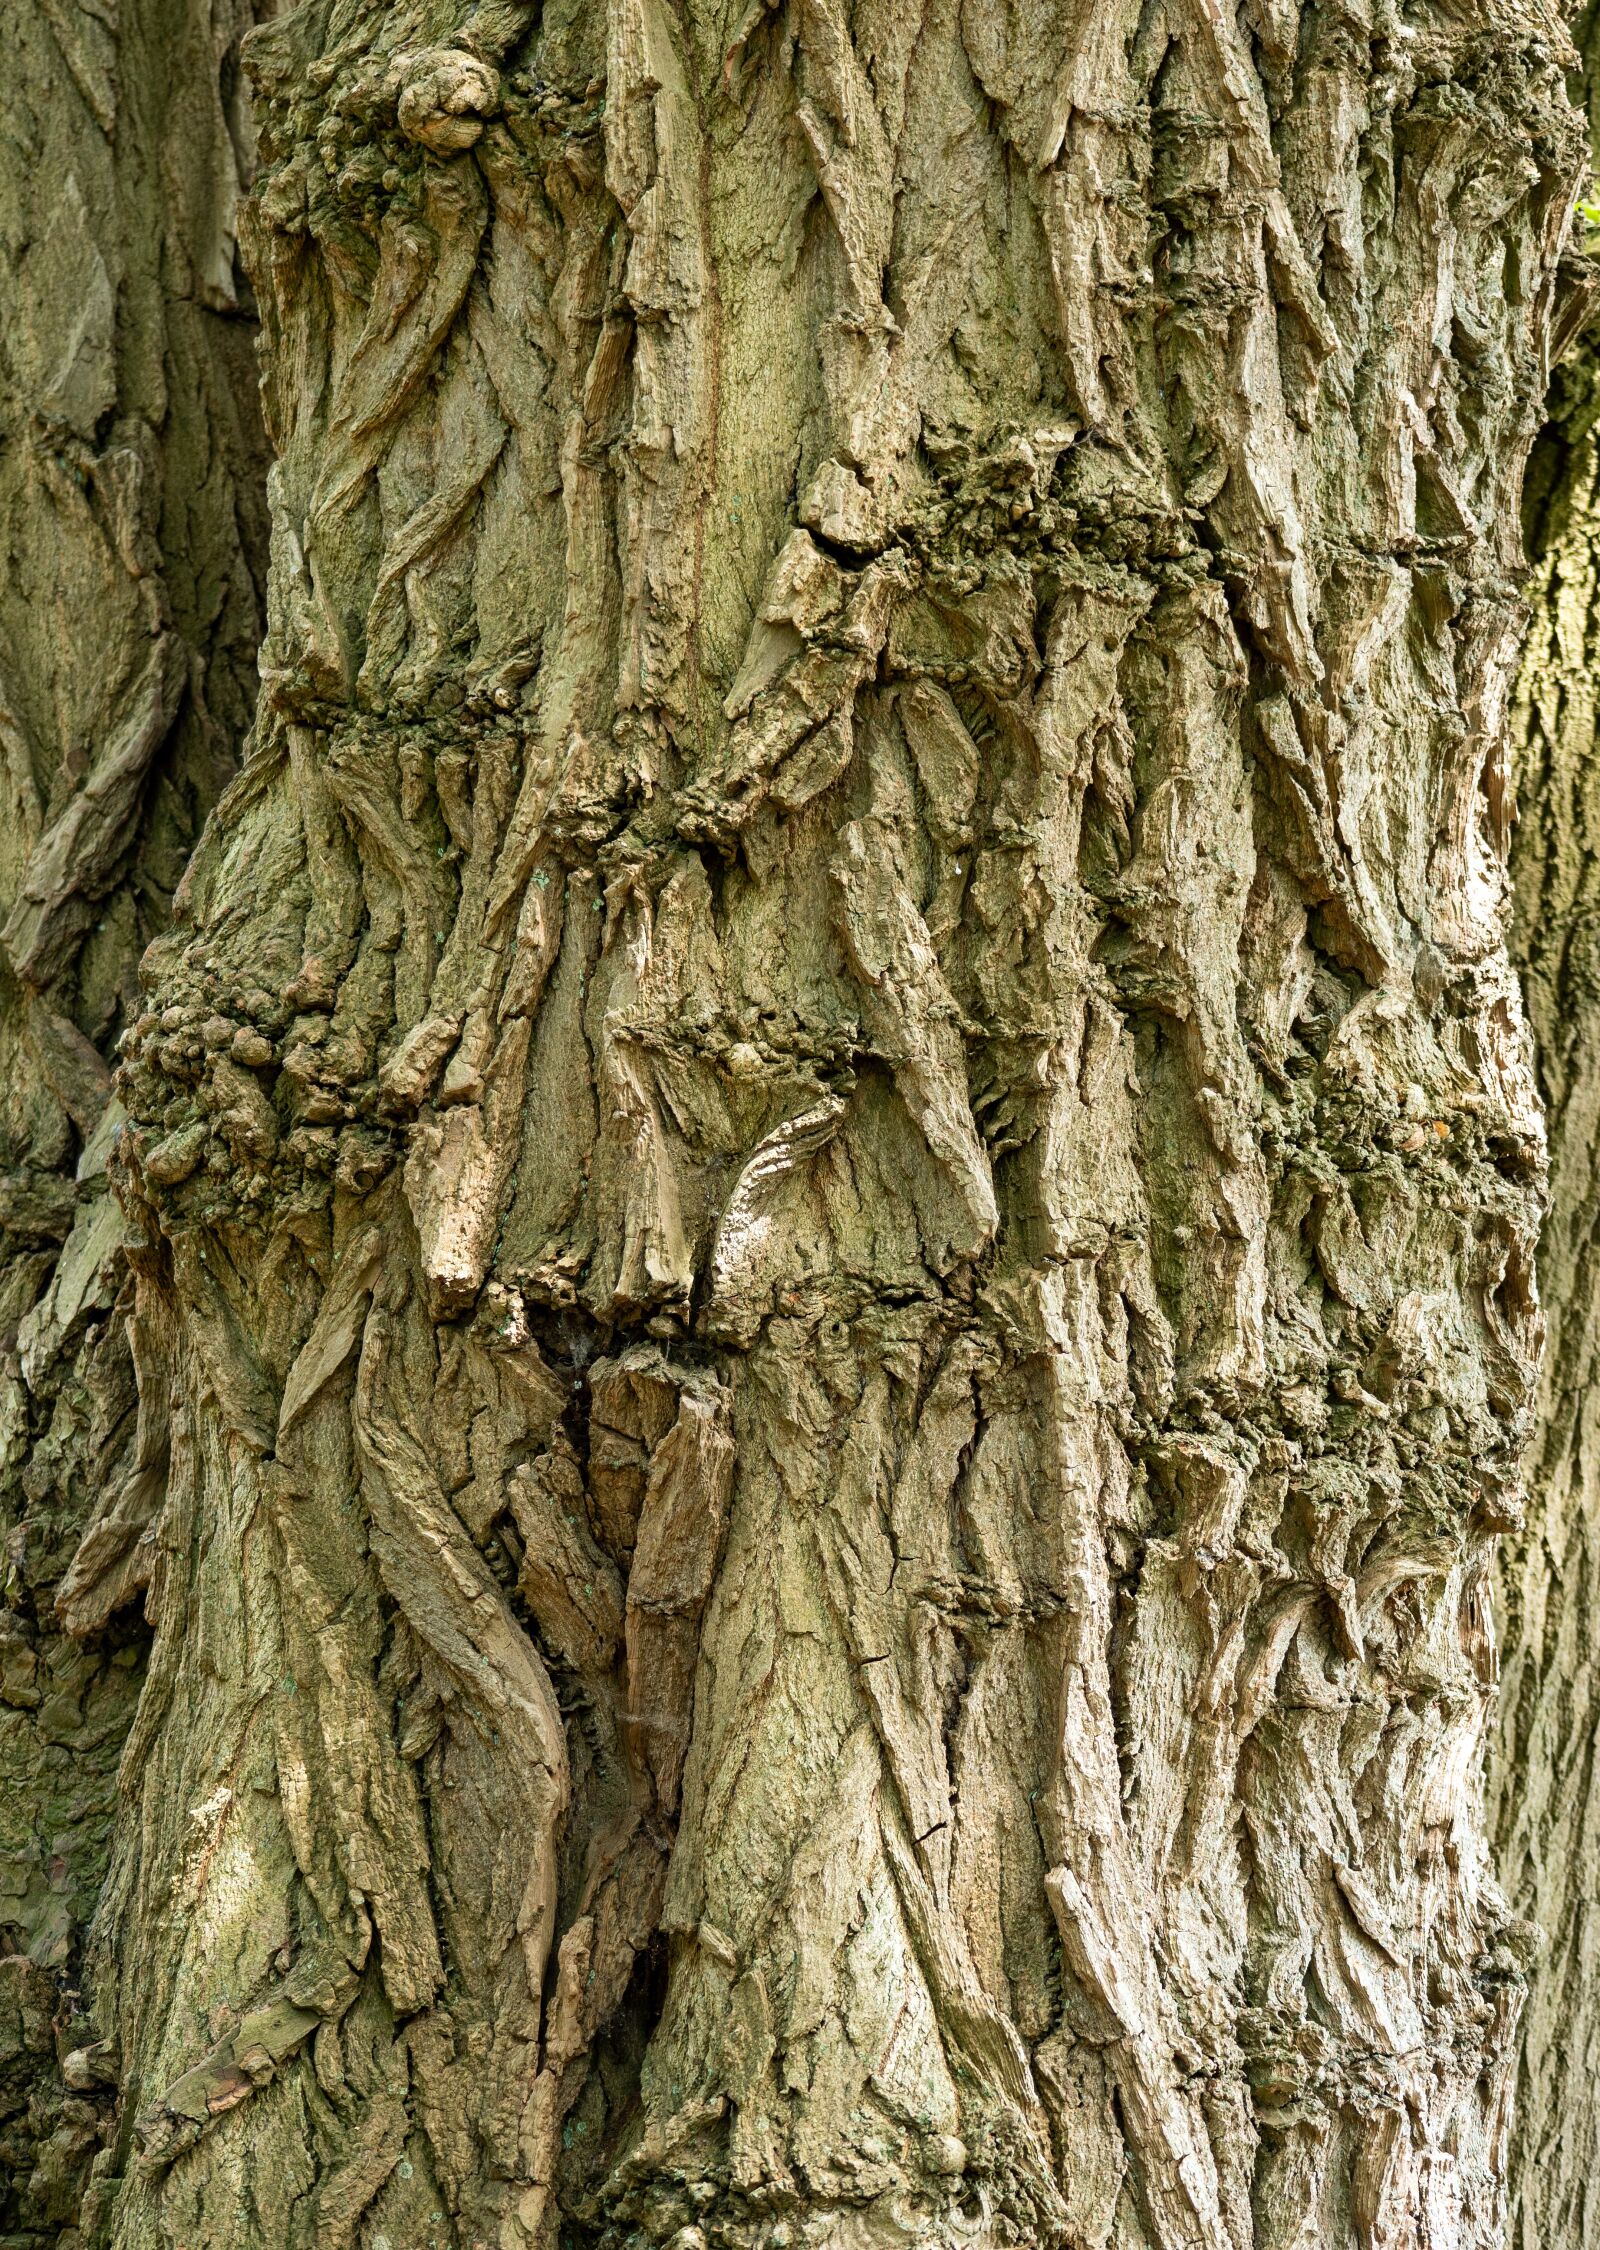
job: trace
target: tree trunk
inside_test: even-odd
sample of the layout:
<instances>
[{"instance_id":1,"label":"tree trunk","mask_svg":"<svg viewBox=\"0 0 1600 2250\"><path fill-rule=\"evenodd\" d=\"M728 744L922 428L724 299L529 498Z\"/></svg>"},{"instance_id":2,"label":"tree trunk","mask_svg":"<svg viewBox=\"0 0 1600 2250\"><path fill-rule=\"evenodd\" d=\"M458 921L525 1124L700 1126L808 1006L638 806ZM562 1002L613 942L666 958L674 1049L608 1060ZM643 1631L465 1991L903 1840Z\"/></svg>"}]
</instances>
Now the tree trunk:
<instances>
[{"instance_id":1,"label":"tree trunk","mask_svg":"<svg viewBox=\"0 0 1600 2250\"><path fill-rule=\"evenodd\" d=\"M251 722L266 554L265 467L251 354L250 294L235 261L233 220L251 149L237 39L250 19L244 0L40 0L7 12L0 65L0 1066L0 1529L6 1537L0 1665L0 2232L7 2244L76 2244L89 2166L113 2131L114 2061L81 2006L83 1935L107 1869L119 1754L140 1696L148 1635L130 1607L130 1553L159 1482L166 1400L128 1336L131 1291L105 1165L119 1112L110 1092L115 1041L140 1007L137 968ZM96 1511L94 1594L73 1552Z\"/></svg>"},{"instance_id":2,"label":"tree trunk","mask_svg":"<svg viewBox=\"0 0 1600 2250\"><path fill-rule=\"evenodd\" d=\"M115 1175L129 1237L141 1435L61 1589L67 1627L93 1630L144 1582L153 1640L89 1968L122 2099L84 2231L125 2249L676 2244L678 2250L1035 2243L1159 2250L1492 2245L1503 2227L1509 2062L1526 1944L1489 1874L1479 1776L1495 1664L1487 1592L1495 1533L1512 1520L1534 1371L1541 1132L1504 932L1504 707L1517 656L1520 469L1542 409L1556 260L1581 159L1555 19L1163 7L569 4L312 2L251 39L264 170L249 230L266 350L274 558L256 745L195 854L126 1049Z\"/></svg>"},{"instance_id":3,"label":"tree trunk","mask_svg":"<svg viewBox=\"0 0 1600 2250\"><path fill-rule=\"evenodd\" d=\"M1550 1193L1538 1267L1549 1332L1538 1398L1527 1523L1506 1545L1499 1571L1506 1651L1490 1805L1504 1880L1518 1909L1538 1923L1546 1938L1527 2008L1516 2102L1512 2241L1522 2250L1584 2250L1600 2233L1600 2120L1592 2061L1600 2038L1600 1965L1592 1907L1600 1806L1594 1783L1600 1685L1592 1643L1600 1569L1600 1441L1592 1404L1600 1362L1600 1298L1596 1291L1595 1135L1600 1119L1600 959L1594 950L1600 894L1600 775L1596 763L1596 665L1600 660L1600 349L1591 331L1553 380L1549 422L1531 464L1525 511L1534 620L1511 729L1520 817L1513 857L1515 950L1523 975L1550 1132ZM1589 9L1578 27L1593 124L1600 101L1600 23ZM1594 281L1575 275L1573 307L1593 312Z\"/></svg>"}]
</instances>

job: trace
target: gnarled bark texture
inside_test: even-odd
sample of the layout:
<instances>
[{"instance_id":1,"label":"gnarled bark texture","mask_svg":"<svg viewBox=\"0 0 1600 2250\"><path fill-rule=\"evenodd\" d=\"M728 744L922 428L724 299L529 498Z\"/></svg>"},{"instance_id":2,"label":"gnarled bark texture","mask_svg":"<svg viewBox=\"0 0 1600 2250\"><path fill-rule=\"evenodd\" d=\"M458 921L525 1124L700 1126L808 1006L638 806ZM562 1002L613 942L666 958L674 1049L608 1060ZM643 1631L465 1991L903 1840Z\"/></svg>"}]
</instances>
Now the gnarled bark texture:
<instances>
[{"instance_id":1,"label":"gnarled bark texture","mask_svg":"<svg viewBox=\"0 0 1600 2250\"><path fill-rule=\"evenodd\" d=\"M122 2105L89 2227L122 2250L675 2243L678 2250L1032 2243L1161 2250L1494 2244L1504 2218L1507 2078L1524 1943L1490 1876L1480 1807L1493 1536L1511 1518L1533 1374L1540 1131L1504 935L1504 708L1517 657L1520 467L1542 409L1555 263L1581 158L1546 12L942 0L313 2L252 37L264 170L250 225L272 442L273 579L256 745L193 860L126 1050L116 1176L136 1276L139 1472L85 1536L61 1604L78 1631L146 1584L153 1642L90 1968Z\"/></svg>"},{"instance_id":2,"label":"gnarled bark texture","mask_svg":"<svg viewBox=\"0 0 1600 2250\"><path fill-rule=\"evenodd\" d=\"M160 928L205 816L233 769L253 708L267 537L248 291L234 257L234 215L250 154L237 40L251 18L243 0L40 0L7 12L0 61L0 1414L0 1530L6 1539L0 1637L0 2233L11 2245L78 2244L89 2169L115 2135L116 2055L84 2018L83 1935L106 1872L119 1756L140 1692L148 1634L127 1600L132 1552L162 1489L165 1397L127 1328L132 1289L105 1163L119 1113L110 1089L115 1039L139 1011L138 959ZM93 1515L93 1593L73 1553Z\"/></svg>"},{"instance_id":3,"label":"gnarled bark texture","mask_svg":"<svg viewBox=\"0 0 1600 2250\"><path fill-rule=\"evenodd\" d=\"M1551 418L1530 466L1526 510L1534 621L1512 725L1513 772L1521 811L1514 853L1514 948L1522 971L1550 1132L1550 1199L1538 1266L1550 1331L1538 1398L1526 1527L1506 1543L1499 1571L1506 1648L1498 1737L1491 1763L1491 1812L1504 1881L1519 1911L1537 1920L1545 1940L1526 2011L1514 2126L1512 2240L1519 2250L1580 2250L1600 2236L1600 1959L1594 1919L1595 1870L1600 1863L1600 1798L1595 1787L1600 1684L1594 1641L1600 1582L1600 1444L1595 1405L1600 1359L1596 1161L1600 1106L1600 768L1596 756L1596 667L1600 657L1600 352L1591 330L1552 383ZM1588 10L1579 27L1592 117L1600 100L1600 24ZM1593 313L1594 282L1575 276L1574 307Z\"/></svg>"},{"instance_id":4,"label":"gnarled bark texture","mask_svg":"<svg viewBox=\"0 0 1600 2250\"><path fill-rule=\"evenodd\" d=\"M1595 1271L1597 1078L1595 929L1600 802L1595 773L1595 612L1600 503L1595 444L1600 366L1588 348L1558 376L1552 427L1540 446L1555 492L1535 491L1536 615L1517 740L1520 832L1516 855L1520 950L1550 1121L1551 1204L1539 1265L1550 1321L1526 1528L1509 1545L1499 1570L1506 1646L1492 1807L1504 1881L1520 1909L1538 1923L1546 1941L1528 2006L1518 2093L1516 2240L1520 2250L1580 2250L1600 2228L1600 2117L1593 2095L1600 2024L1593 1895L1597 1851L1596 1732L1600 1711L1594 1630L1600 1551L1594 1390L1600 1339Z\"/></svg>"}]
</instances>

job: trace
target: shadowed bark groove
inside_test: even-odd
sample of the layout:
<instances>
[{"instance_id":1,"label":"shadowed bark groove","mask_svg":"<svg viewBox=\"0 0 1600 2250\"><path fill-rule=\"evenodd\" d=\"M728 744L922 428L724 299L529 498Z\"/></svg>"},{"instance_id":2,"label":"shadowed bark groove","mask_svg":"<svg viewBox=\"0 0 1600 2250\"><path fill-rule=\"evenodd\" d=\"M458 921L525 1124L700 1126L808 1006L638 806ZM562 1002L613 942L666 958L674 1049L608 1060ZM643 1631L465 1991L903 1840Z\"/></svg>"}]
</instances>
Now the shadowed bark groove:
<instances>
[{"instance_id":1,"label":"shadowed bark groove","mask_svg":"<svg viewBox=\"0 0 1600 2250\"><path fill-rule=\"evenodd\" d=\"M1552 17L1145 6L553 4L314 0L250 40L264 168L248 231L265 337L274 558L256 744L194 858L125 1050L116 1174L139 1282L131 1326L150 1418L171 1432L136 1560L74 1562L80 1615L144 1589L154 1639L94 1954L96 2004L119 2035L122 2112L103 2225L118 2250L188 2246L1073 2244L1159 2250L1494 2244L1503 2219L1507 2073L1524 1946L1487 1869L1478 1780L1494 1661L1486 1591L1494 1533L1512 1519L1538 1331L1531 1267L1543 1150L1503 919L1504 709L1517 650L1520 468L1542 407L1555 266L1581 158Z\"/></svg>"}]
</instances>

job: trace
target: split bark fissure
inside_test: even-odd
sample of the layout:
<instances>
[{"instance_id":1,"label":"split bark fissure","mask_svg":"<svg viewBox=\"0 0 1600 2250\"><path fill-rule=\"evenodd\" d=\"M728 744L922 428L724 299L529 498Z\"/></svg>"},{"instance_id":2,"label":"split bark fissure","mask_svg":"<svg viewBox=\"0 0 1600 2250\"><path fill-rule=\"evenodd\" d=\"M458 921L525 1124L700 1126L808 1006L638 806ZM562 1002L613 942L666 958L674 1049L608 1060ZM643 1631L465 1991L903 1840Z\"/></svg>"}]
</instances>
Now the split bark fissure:
<instances>
[{"instance_id":1,"label":"split bark fissure","mask_svg":"<svg viewBox=\"0 0 1600 2250\"><path fill-rule=\"evenodd\" d=\"M1485 1587L1530 1417L1542 1138L1504 930L1504 708L1516 655L1520 465L1541 414L1556 268L1581 157L1547 13L1224 12L1201 0L1113 9L793 0L784 6L314 0L251 35L263 170L245 227L262 315L273 557L255 746L195 854L124 1049L116 1181L140 1277L132 1498L109 1495L66 1579L61 1616L82 1632L144 1589L154 1640L91 1959L122 2098L91 2227L118 2250L391 2243L869 2249L903 2240L1194 2250L1498 2241L1522 1931L1490 1874L1479 1789L1494 1662ZM6 924L33 961L62 941L46 875L107 827L155 721L132 715Z\"/></svg>"}]
</instances>

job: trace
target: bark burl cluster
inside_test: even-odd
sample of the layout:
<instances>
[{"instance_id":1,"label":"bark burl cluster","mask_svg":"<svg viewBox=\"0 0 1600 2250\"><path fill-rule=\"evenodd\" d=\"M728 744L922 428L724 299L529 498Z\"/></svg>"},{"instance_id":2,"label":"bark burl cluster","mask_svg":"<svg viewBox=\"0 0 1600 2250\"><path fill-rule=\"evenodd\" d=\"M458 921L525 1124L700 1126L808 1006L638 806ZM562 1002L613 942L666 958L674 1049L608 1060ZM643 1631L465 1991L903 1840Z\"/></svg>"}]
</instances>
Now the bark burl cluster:
<instances>
[{"instance_id":1,"label":"bark burl cluster","mask_svg":"<svg viewBox=\"0 0 1600 2250\"><path fill-rule=\"evenodd\" d=\"M1489 2250L1503 2229L1510 2055L1528 1940L1490 1876L1479 1783L1495 1664L1487 1581L1530 1414L1542 1138L1505 939L1505 714L1520 633L1517 491L1545 393L1556 267L1582 154L1548 10L1047 0L310 1L250 38L262 167L246 240L263 318L273 560L255 737L189 868L123 1047L116 1180L140 1401L132 1458L66 1572L59 1615L87 1635L142 1590L153 1635L88 1968L121 2099L87 2223L114 2250L843 2249L1044 2243L1082 2250Z\"/></svg>"}]
</instances>

